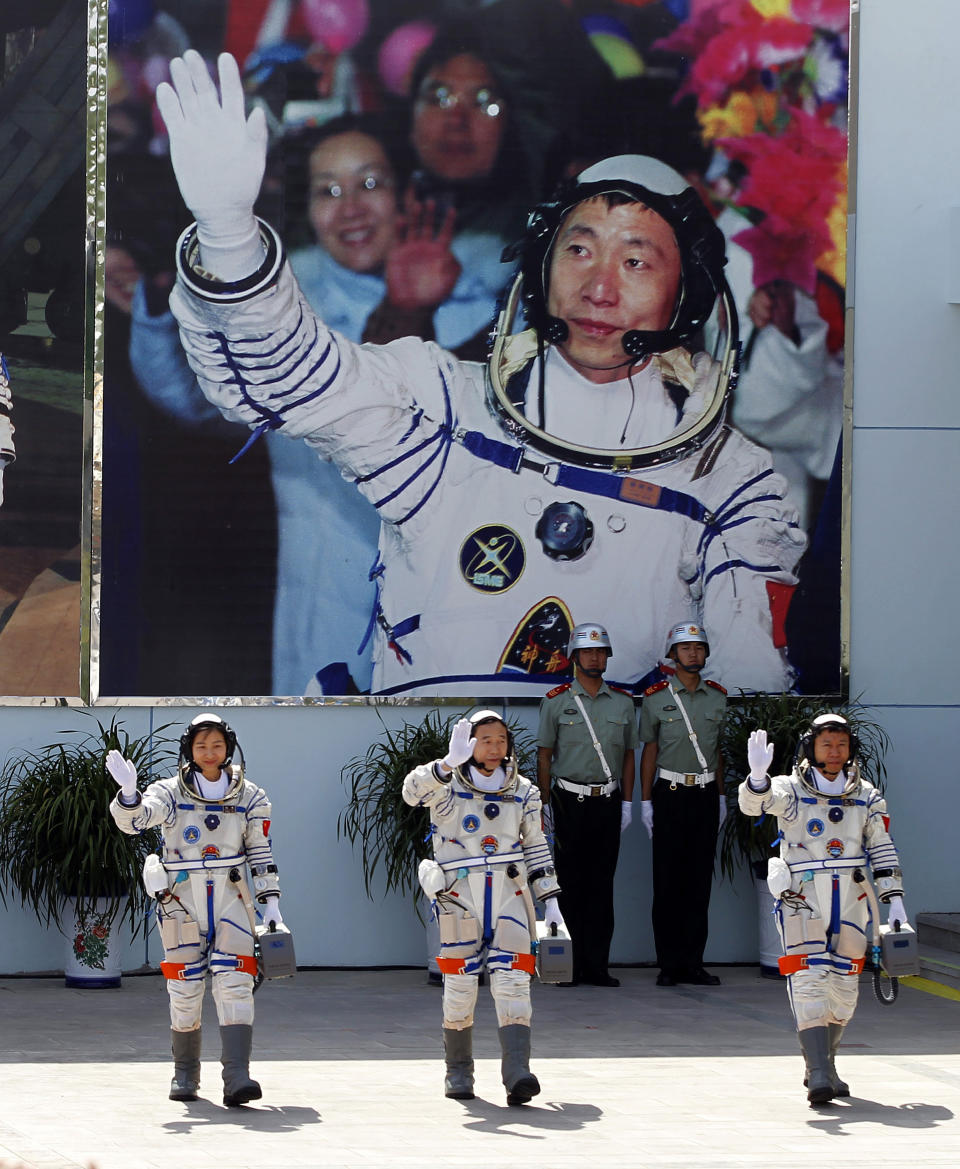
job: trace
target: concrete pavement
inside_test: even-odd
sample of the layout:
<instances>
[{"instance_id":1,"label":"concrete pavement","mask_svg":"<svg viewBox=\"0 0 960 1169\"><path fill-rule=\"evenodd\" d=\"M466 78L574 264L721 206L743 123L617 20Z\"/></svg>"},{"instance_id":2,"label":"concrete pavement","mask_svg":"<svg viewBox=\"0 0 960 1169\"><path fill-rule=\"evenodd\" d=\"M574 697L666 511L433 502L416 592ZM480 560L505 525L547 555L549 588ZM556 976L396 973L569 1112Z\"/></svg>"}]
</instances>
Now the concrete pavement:
<instances>
[{"instance_id":1,"label":"concrete pavement","mask_svg":"<svg viewBox=\"0 0 960 1169\"><path fill-rule=\"evenodd\" d=\"M166 997L160 976L126 977L120 991L77 991L51 979L0 979L4 1087L0 1118L0 1166L34 1169L180 1169L184 1166L223 1165L233 1169L363 1169L368 1166L476 1165L489 1169L580 1169L599 1164L628 1169L798 1169L827 1161L889 1169L960 1165L960 1000L905 984L894 1007L880 1006L863 976L860 1006L837 1062L854 1095L812 1110L801 1086L802 1065L782 985L759 978L756 968L715 968L724 980L719 988L656 988L652 969L622 969L620 989L534 987L534 1068L544 1090L529 1106L508 1109L500 1080L495 1018L487 988L481 988L476 1030L477 1100L457 1103L443 1098L439 998L422 971L312 971L265 985L258 994L253 1073L263 1085L264 1099L240 1110L222 1108L216 1018L207 995L201 1100L180 1105L166 1098L171 1071Z\"/></svg>"}]
</instances>

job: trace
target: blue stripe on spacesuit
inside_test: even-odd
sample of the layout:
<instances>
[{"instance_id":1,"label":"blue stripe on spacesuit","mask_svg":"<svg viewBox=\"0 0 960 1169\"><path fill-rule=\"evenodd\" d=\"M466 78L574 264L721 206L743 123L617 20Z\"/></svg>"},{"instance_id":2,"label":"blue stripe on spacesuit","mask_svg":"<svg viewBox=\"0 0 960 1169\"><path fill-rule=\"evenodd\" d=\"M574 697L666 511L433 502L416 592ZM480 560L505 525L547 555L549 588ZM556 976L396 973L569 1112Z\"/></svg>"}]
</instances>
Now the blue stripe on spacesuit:
<instances>
[{"instance_id":1,"label":"blue stripe on spacesuit","mask_svg":"<svg viewBox=\"0 0 960 1169\"><path fill-rule=\"evenodd\" d=\"M726 561L715 566L704 578L705 585L715 577L724 573L733 571L739 568L745 568L751 571L762 574L771 574L783 571L782 566L775 564L766 565L754 564L742 559L735 559Z\"/></svg>"},{"instance_id":2,"label":"blue stripe on spacesuit","mask_svg":"<svg viewBox=\"0 0 960 1169\"><path fill-rule=\"evenodd\" d=\"M832 876L830 921L827 932L829 936L835 936L839 931L841 919L840 916L840 891L839 874L834 872Z\"/></svg>"},{"instance_id":3,"label":"blue stripe on spacesuit","mask_svg":"<svg viewBox=\"0 0 960 1169\"><path fill-rule=\"evenodd\" d=\"M215 925L213 909L214 901L214 885L212 880L208 879L206 884L207 894L207 923L206 940L209 942L213 940L215 931Z\"/></svg>"}]
</instances>

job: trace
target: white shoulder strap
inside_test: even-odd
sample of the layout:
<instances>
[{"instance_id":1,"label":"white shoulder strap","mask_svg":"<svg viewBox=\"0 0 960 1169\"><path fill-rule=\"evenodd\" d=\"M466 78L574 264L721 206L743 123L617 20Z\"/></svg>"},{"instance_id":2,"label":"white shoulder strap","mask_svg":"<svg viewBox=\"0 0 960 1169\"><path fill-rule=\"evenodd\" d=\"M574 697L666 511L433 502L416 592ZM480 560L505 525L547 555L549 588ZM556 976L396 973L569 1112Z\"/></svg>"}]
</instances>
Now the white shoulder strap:
<instances>
[{"instance_id":1,"label":"white shoulder strap","mask_svg":"<svg viewBox=\"0 0 960 1169\"><path fill-rule=\"evenodd\" d=\"M590 735L594 748L599 758L603 772L606 778L607 782L612 782L612 775L593 727L588 715L579 695L574 694L574 700L582 715L585 723Z\"/></svg>"},{"instance_id":2,"label":"white shoulder strap","mask_svg":"<svg viewBox=\"0 0 960 1169\"><path fill-rule=\"evenodd\" d=\"M679 695L671 683L669 688L676 701L677 706L682 716L686 726L689 738L695 752L702 771L706 773L709 769L705 758L700 747L697 736L692 727L690 720L681 700Z\"/></svg>"}]
</instances>

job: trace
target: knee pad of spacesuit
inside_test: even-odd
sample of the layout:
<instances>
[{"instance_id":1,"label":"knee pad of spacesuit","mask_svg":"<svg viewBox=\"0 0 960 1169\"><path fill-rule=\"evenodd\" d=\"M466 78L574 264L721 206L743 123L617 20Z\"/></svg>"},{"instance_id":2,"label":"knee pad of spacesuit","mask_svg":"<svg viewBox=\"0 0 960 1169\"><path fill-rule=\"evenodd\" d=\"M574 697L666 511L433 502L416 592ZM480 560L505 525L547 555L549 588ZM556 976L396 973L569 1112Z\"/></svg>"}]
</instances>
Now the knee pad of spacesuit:
<instances>
[{"instance_id":1,"label":"knee pad of spacesuit","mask_svg":"<svg viewBox=\"0 0 960 1169\"><path fill-rule=\"evenodd\" d=\"M213 995L217 1010L218 1019L220 1026L228 1026L237 1024L252 1025L254 1018L253 987L253 979L250 975L237 971L228 971L213 975Z\"/></svg>"},{"instance_id":2,"label":"knee pad of spacesuit","mask_svg":"<svg viewBox=\"0 0 960 1169\"><path fill-rule=\"evenodd\" d=\"M829 991L827 981L827 970L818 966L816 969L798 972L790 977L790 998L798 1030L824 1025L830 1020Z\"/></svg>"},{"instance_id":3,"label":"knee pad of spacesuit","mask_svg":"<svg viewBox=\"0 0 960 1169\"><path fill-rule=\"evenodd\" d=\"M859 987L858 977L854 974L843 975L832 973L829 982L829 1001L830 1017L829 1021L845 1025L849 1022L855 1011L858 999Z\"/></svg>"},{"instance_id":4,"label":"knee pad of spacesuit","mask_svg":"<svg viewBox=\"0 0 960 1169\"><path fill-rule=\"evenodd\" d=\"M472 1026L478 989L478 975L445 974L444 979L443 1002L443 1022L445 1027L455 1030L462 1030Z\"/></svg>"},{"instance_id":5,"label":"knee pad of spacesuit","mask_svg":"<svg viewBox=\"0 0 960 1169\"><path fill-rule=\"evenodd\" d=\"M516 1024L529 1026L532 1013L530 994L530 976L523 971L511 969L492 971L490 976L491 990L497 1014L499 1027Z\"/></svg>"},{"instance_id":6,"label":"knee pad of spacesuit","mask_svg":"<svg viewBox=\"0 0 960 1169\"><path fill-rule=\"evenodd\" d=\"M194 980L167 980L166 984L169 998L171 1028L176 1031L187 1032L199 1029L201 1025L202 1005L205 981L201 978Z\"/></svg>"}]
</instances>

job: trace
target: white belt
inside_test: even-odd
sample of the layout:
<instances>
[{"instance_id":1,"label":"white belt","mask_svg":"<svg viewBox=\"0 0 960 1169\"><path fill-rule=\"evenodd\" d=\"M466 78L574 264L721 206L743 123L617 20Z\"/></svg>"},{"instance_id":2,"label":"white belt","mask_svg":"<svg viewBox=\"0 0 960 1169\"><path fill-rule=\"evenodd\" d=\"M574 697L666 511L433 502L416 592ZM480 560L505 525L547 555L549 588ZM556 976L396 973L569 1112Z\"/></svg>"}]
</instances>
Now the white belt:
<instances>
[{"instance_id":1,"label":"white belt","mask_svg":"<svg viewBox=\"0 0 960 1169\"><path fill-rule=\"evenodd\" d=\"M576 794L582 799L586 797L608 796L618 789L619 781L615 780L602 784L582 784L558 777L554 777L556 785L562 789Z\"/></svg>"},{"instance_id":2,"label":"white belt","mask_svg":"<svg viewBox=\"0 0 960 1169\"><path fill-rule=\"evenodd\" d=\"M660 778L668 780L673 788L677 786L695 786L704 787L715 780L715 772L708 771L700 773L683 773L670 770L661 767L658 773Z\"/></svg>"},{"instance_id":3,"label":"white belt","mask_svg":"<svg viewBox=\"0 0 960 1169\"><path fill-rule=\"evenodd\" d=\"M214 869L239 866L245 863L245 855L235 855L223 857L210 857L188 860L165 859L162 863L165 870L169 872Z\"/></svg>"},{"instance_id":4,"label":"white belt","mask_svg":"<svg viewBox=\"0 0 960 1169\"><path fill-rule=\"evenodd\" d=\"M525 854L521 851L503 854L495 853L478 857L469 857L456 860L438 862L444 872L454 871L460 868L466 868L501 865L509 863L522 862Z\"/></svg>"},{"instance_id":5,"label":"white belt","mask_svg":"<svg viewBox=\"0 0 960 1169\"><path fill-rule=\"evenodd\" d=\"M834 858L810 859L794 862L787 862L791 873L799 873L820 871L847 870L866 866L867 861L864 855Z\"/></svg>"}]
</instances>

